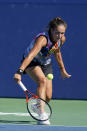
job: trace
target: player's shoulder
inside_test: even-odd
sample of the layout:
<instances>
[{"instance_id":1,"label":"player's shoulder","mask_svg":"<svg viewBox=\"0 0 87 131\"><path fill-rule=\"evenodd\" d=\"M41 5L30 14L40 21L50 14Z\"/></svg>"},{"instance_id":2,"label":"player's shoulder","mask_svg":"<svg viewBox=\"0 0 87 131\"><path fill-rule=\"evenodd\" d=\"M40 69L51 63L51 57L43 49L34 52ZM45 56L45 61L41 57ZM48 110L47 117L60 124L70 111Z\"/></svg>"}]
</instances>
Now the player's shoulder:
<instances>
[{"instance_id":1,"label":"player's shoulder","mask_svg":"<svg viewBox=\"0 0 87 131\"><path fill-rule=\"evenodd\" d=\"M47 42L47 37L45 35L41 35L36 39L39 40L44 40L42 41Z\"/></svg>"},{"instance_id":2,"label":"player's shoulder","mask_svg":"<svg viewBox=\"0 0 87 131\"><path fill-rule=\"evenodd\" d=\"M40 35L36 40L38 43L42 43L44 47L47 43L47 39L44 35Z\"/></svg>"}]
</instances>

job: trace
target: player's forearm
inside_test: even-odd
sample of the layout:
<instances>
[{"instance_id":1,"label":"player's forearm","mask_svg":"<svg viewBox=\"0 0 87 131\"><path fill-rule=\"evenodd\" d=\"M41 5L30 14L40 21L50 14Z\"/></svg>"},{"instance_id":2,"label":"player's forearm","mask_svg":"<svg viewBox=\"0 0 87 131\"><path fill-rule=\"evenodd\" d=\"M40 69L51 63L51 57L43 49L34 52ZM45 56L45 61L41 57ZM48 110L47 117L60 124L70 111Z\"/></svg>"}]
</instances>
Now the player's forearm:
<instances>
[{"instance_id":1,"label":"player's forearm","mask_svg":"<svg viewBox=\"0 0 87 131\"><path fill-rule=\"evenodd\" d=\"M62 71L65 70L64 64L62 59L61 52L59 52L55 54L55 57L61 71L62 69Z\"/></svg>"},{"instance_id":2,"label":"player's forearm","mask_svg":"<svg viewBox=\"0 0 87 131\"><path fill-rule=\"evenodd\" d=\"M29 65L32 60L32 58L26 57L22 63L20 67L21 70L24 71L28 65Z\"/></svg>"}]
</instances>

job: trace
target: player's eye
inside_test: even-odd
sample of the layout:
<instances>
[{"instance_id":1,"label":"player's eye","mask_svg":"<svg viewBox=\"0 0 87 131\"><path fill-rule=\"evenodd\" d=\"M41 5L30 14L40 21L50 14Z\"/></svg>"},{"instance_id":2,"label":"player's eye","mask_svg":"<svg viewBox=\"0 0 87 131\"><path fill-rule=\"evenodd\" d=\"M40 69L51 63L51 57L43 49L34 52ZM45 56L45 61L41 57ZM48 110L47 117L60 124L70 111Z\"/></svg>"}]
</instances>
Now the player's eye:
<instances>
[{"instance_id":1,"label":"player's eye","mask_svg":"<svg viewBox=\"0 0 87 131\"><path fill-rule=\"evenodd\" d=\"M64 35L64 32L61 32L62 35Z\"/></svg>"},{"instance_id":2,"label":"player's eye","mask_svg":"<svg viewBox=\"0 0 87 131\"><path fill-rule=\"evenodd\" d=\"M56 31L55 34L57 35L62 34L63 36L65 32L60 32Z\"/></svg>"}]
</instances>

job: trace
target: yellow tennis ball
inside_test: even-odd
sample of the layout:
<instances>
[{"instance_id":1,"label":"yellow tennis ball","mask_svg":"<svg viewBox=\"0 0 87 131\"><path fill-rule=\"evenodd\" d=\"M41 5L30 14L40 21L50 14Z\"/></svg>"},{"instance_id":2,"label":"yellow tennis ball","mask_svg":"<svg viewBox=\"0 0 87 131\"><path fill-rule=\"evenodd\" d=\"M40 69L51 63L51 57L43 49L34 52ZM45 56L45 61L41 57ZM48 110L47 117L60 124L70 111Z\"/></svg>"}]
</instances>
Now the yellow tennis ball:
<instances>
[{"instance_id":1,"label":"yellow tennis ball","mask_svg":"<svg viewBox=\"0 0 87 131\"><path fill-rule=\"evenodd\" d=\"M48 80L52 80L53 78L53 74L48 74L47 76Z\"/></svg>"}]
</instances>

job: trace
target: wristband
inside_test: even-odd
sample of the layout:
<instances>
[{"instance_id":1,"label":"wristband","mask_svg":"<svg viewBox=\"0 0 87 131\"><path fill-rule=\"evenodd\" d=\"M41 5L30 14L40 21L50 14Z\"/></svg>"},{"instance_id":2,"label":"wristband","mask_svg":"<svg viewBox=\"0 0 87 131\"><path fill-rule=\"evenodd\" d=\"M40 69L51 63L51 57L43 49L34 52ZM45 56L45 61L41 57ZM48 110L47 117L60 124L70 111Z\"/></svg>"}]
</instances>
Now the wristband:
<instances>
[{"instance_id":1,"label":"wristband","mask_svg":"<svg viewBox=\"0 0 87 131\"><path fill-rule=\"evenodd\" d=\"M22 75L23 74L23 70L19 69L18 70L16 73Z\"/></svg>"}]
</instances>

